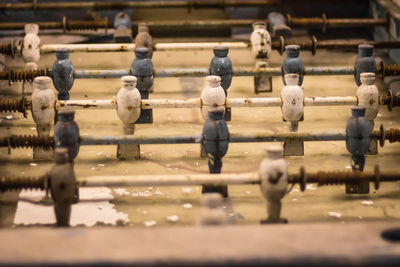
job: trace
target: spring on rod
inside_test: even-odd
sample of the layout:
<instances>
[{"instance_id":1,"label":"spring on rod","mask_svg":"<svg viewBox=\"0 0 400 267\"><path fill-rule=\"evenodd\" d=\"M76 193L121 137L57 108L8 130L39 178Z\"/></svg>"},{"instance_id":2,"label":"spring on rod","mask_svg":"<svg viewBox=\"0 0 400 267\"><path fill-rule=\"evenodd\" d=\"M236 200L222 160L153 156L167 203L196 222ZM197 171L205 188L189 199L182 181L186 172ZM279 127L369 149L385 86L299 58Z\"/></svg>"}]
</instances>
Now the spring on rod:
<instances>
[{"instance_id":1,"label":"spring on rod","mask_svg":"<svg viewBox=\"0 0 400 267\"><path fill-rule=\"evenodd\" d=\"M21 82L24 81L28 81L32 82L33 81L35 77L42 76L50 76L51 78L51 73L49 70L45 69L40 69L36 70L10 70L8 73L8 78L7 76L10 86L12 82L17 82L17 81Z\"/></svg>"},{"instance_id":2,"label":"spring on rod","mask_svg":"<svg viewBox=\"0 0 400 267\"><path fill-rule=\"evenodd\" d=\"M19 148L32 148L37 147L41 148L48 149L52 148L54 145L54 141L53 137L49 136L45 136L25 135L9 135L11 136L7 137L0 138L0 146L14 148L12 149Z\"/></svg>"},{"instance_id":3,"label":"spring on rod","mask_svg":"<svg viewBox=\"0 0 400 267\"><path fill-rule=\"evenodd\" d=\"M18 112L23 113L24 117L27 118L27 109L28 111L30 105L29 102L25 96L24 96L20 99L11 99L1 100L0 103L0 113L7 112Z\"/></svg>"},{"instance_id":4,"label":"spring on rod","mask_svg":"<svg viewBox=\"0 0 400 267\"><path fill-rule=\"evenodd\" d=\"M62 22L62 28L64 32L73 31L96 31L100 28L104 28L105 30L105 34L107 34L108 26L109 28L108 18L109 17L105 16L104 21L100 20L96 21L82 21L78 22L72 21L67 21L67 17L63 15Z\"/></svg>"},{"instance_id":5,"label":"spring on rod","mask_svg":"<svg viewBox=\"0 0 400 267\"><path fill-rule=\"evenodd\" d=\"M48 179L47 175L42 175L44 176L34 177L0 177L0 192L11 191L15 191L24 189L37 190L44 190L49 187L48 186Z\"/></svg>"},{"instance_id":6,"label":"spring on rod","mask_svg":"<svg viewBox=\"0 0 400 267\"><path fill-rule=\"evenodd\" d=\"M398 65L387 65L382 61L379 66L378 71L382 77L389 76L399 76L400 74L400 66Z\"/></svg>"},{"instance_id":7,"label":"spring on rod","mask_svg":"<svg viewBox=\"0 0 400 267\"><path fill-rule=\"evenodd\" d=\"M301 191L305 191L307 183L316 183L320 186L335 185L341 185L351 183L357 184L361 181L373 181L375 189L378 190L380 185L381 180L381 175L380 170L378 165L375 165L374 169L374 173L367 173L359 171L320 171L313 173L307 174L303 165L298 174L293 175L292 183L299 183ZM398 181L399 179L398 175L394 174L384 174L383 181Z\"/></svg>"},{"instance_id":8,"label":"spring on rod","mask_svg":"<svg viewBox=\"0 0 400 267\"><path fill-rule=\"evenodd\" d=\"M400 140L400 129L391 128L391 129L385 131L385 139L387 139L390 143L399 142Z\"/></svg>"}]
</instances>

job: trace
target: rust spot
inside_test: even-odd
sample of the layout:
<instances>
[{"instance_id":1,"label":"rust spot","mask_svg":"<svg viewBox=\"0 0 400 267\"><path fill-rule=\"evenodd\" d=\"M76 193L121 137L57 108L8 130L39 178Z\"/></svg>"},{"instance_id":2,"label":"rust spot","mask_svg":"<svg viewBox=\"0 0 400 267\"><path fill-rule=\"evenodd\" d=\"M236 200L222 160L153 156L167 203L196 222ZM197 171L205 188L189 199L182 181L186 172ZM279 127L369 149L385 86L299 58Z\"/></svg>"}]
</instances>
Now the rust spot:
<instances>
[{"instance_id":1,"label":"rust spot","mask_svg":"<svg viewBox=\"0 0 400 267\"><path fill-rule=\"evenodd\" d=\"M126 108L130 111L132 111L134 108L135 107L129 106Z\"/></svg>"},{"instance_id":2,"label":"rust spot","mask_svg":"<svg viewBox=\"0 0 400 267\"><path fill-rule=\"evenodd\" d=\"M81 107L85 108L96 107L96 105L88 104L68 104L68 106L74 106ZM63 106L65 106L64 104Z\"/></svg>"},{"instance_id":3,"label":"rust spot","mask_svg":"<svg viewBox=\"0 0 400 267\"><path fill-rule=\"evenodd\" d=\"M41 110L44 110L48 108L50 106L47 104L45 104L41 106Z\"/></svg>"},{"instance_id":4,"label":"rust spot","mask_svg":"<svg viewBox=\"0 0 400 267\"><path fill-rule=\"evenodd\" d=\"M246 98L244 102L248 104L251 104L252 103L252 99L248 98Z\"/></svg>"}]
</instances>

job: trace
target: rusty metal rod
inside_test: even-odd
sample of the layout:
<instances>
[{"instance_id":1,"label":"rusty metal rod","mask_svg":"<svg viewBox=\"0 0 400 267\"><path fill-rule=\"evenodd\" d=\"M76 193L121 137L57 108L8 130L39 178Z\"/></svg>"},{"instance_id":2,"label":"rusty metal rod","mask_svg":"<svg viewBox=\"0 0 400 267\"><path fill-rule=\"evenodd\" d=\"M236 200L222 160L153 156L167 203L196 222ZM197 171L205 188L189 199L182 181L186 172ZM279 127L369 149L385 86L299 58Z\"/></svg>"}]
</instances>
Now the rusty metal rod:
<instances>
[{"instance_id":1,"label":"rusty metal rod","mask_svg":"<svg viewBox=\"0 0 400 267\"><path fill-rule=\"evenodd\" d=\"M136 28L141 23L145 23L150 29L169 28L173 27L194 29L199 28L204 28L245 27L251 27L254 22L262 21L268 23L268 19L231 19L227 20L167 20L145 21L132 21L132 27ZM288 20L287 20L289 27L316 27L320 28L327 27L334 28L341 27L359 27L382 26L387 26L387 19L357 18L316 18L312 17L306 18L298 18L287 15ZM45 22L40 22L34 23L39 25L40 29L86 30L96 30L100 28L113 28L113 20L103 19L105 20L85 21L72 21L68 20L65 22L61 21ZM6 22L0 24L0 30L11 30L24 29L24 25L29 22ZM0 4L1 9L6 4Z\"/></svg>"},{"instance_id":2,"label":"rusty metal rod","mask_svg":"<svg viewBox=\"0 0 400 267\"><path fill-rule=\"evenodd\" d=\"M214 8L237 7L262 6L274 6L279 4L280 0L209 0L205 1L199 0L183 0L169 1L163 0L165 1L120 1L100 2L90 1L68 2L58 2L36 3L36 1L32 3L6 3L0 4L0 10L40 10L69 9L89 9L98 10L136 8L136 9L151 8L186 8L190 10L200 8Z\"/></svg>"},{"instance_id":3,"label":"rusty metal rod","mask_svg":"<svg viewBox=\"0 0 400 267\"><path fill-rule=\"evenodd\" d=\"M400 41L348 41L344 40L334 41L321 41L315 42L311 41L292 41L288 42L274 41L272 44L272 48L279 51L284 50L284 46L294 44L299 45L302 51L311 51L319 49L357 49L360 44L368 44L373 45L375 49L400 49ZM63 48L68 49L72 52L115 52L134 51L136 45L131 43L127 43L125 44L45 44L40 46L40 53L55 53L57 49ZM190 43L154 43L154 51L171 51L194 50L210 50L218 46L225 46L231 49L247 49L251 47L250 42L194 42ZM2 45L0 45L0 54L4 50L3 54L9 53L8 45L4 45L4 49L1 51ZM21 51L16 51L20 54L21 54Z\"/></svg>"},{"instance_id":4,"label":"rusty metal rod","mask_svg":"<svg viewBox=\"0 0 400 267\"><path fill-rule=\"evenodd\" d=\"M0 176L0 192L11 191L15 191L24 189L37 190L43 190L47 189L48 185L48 178L47 174L42 176L36 177L6 177Z\"/></svg>"},{"instance_id":5,"label":"rusty metal rod","mask_svg":"<svg viewBox=\"0 0 400 267\"><path fill-rule=\"evenodd\" d=\"M258 184L262 181L258 173L223 173L219 174L191 174L149 175L104 176L97 176L81 177L77 178L77 183L79 187L97 187L101 186L112 187L139 186L175 186L212 185L228 185L251 184ZM375 183L375 189L379 189L380 182L395 182L400 180L400 173L388 172L381 173L377 164L374 172L344 171L319 171L315 173L306 173L304 167L301 167L299 174L288 174L288 182L291 184L299 184L302 191L306 189L306 184L311 183L315 183L319 186L334 185L339 185L347 183L356 183L362 181L369 181ZM44 175L39 177L0 177L0 192L25 189L40 190L45 190L48 186L48 176Z\"/></svg>"},{"instance_id":6,"label":"rusty metal rod","mask_svg":"<svg viewBox=\"0 0 400 267\"><path fill-rule=\"evenodd\" d=\"M202 102L200 98L192 98L190 99L142 99L141 102L140 109L155 109L178 108L202 108ZM65 108L74 110L85 109L117 109L117 101L113 99L114 100L56 100L54 106L56 111ZM283 104L281 98L277 97L270 97L266 98L226 98L225 107L279 107ZM350 106L359 104L357 96L333 97L304 97L303 102L304 106ZM19 99L10 99L0 100L0 113L5 112L19 112L23 113L25 118L27 117L27 111L32 109L31 101L27 100L25 96L24 96ZM400 106L400 94L394 94L389 88L387 96L379 96L378 105L387 106L389 111L396 107Z\"/></svg>"},{"instance_id":7,"label":"rusty metal rod","mask_svg":"<svg viewBox=\"0 0 400 267\"><path fill-rule=\"evenodd\" d=\"M209 68L203 68L192 69L182 68L172 68L170 69L153 69L153 76L156 78L185 77L205 77L209 75ZM8 80L9 82L26 81L33 81L34 78L38 76L52 76L52 70L40 69L38 70L13 70L0 72L0 80ZM130 70L75 70L74 75L74 79L120 78L127 75L131 75ZM305 67L304 72L305 75L354 75L354 66L346 66L338 67L334 66L332 67ZM233 68L232 76L252 76L261 75L282 76L282 70L279 66L274 68ZM389 66L385 66L385 74L387 75L391 74Z\"/></svg>"},{"instance_id":8,"label":"rusty metal rod","mask_svg":"<svg viewBox=\"0 0 400 267\"><path fill-rule=\"evenodd\" d=\"M306 27L321 28L324 33L328 27L331 28L356 27L361 27L382 26L388 26L388 19L359 18L329 18L323 13L321 17L305 17L303 18L299 17L297 18L293 17L289 14L286 15L286 20L289 27Z\"/></svg>"},{"instance_id":9,"label":"rusty metal rod","mask_svg":"<svg viewBox=\"0 0 400 267\"><path fill-rule=\"evenodd\" d=\"M77 181L80 187L96 187L100 186L113 187L136 186L178 186L201 185L205 184L210 185L227 185L250 184L259 184L261 180L258 173L238 173L230 174L223 173L219 174L200 174L166 175L140 175L118 176L91 176L78 178ZM292 184L300 184L300 186L309 183L316 183L320 186L331 185L339 185L347 183L354 183L367 180L375 183L377 190L380 182L395 182L400 180L400 173L382 173L376 172L372 173L364 172L342 171L327 172L323 171L315 173L307 173L306 176L295 174L289 174L288 178L288 182Z\"/></svg>"},{"instance_id":10,"label":"rusty metal rod","mask_svg":"<svg viewBox=\"0 0 400 267\"><path fill-rule=\"evenodd\" d=\"M145 99L141 100L141 109L151 109L180 108L201 108L202 104L200 98L193 98L191 99ZM62 100L57 101L55 106L59 108L67 108L75 110L80 109L117 109L117 102L114 100ZM271 97L267 98L226 98L226 107L277 107L281 106L282 102L281 98L277 97ZM350 96L346 97L304 97L304 106L326 106L349 105L355 105L359 102L356 96ZM0 108L2 102L0 99ZM381 102L382 106L385 103Z\"/></svg>"},{"instance_id":11,"label":"rusty metal rod","mask_svg":"<svg viewBox=\"0 0 400 267\"><path fill-rule=\"evenodd\" d=\"M346 133L340 131L338 132L324 132L314 133L300 132L278 133L273 133L267 134L263 133L249 134L231 134L229 141L231 143L265 142L282 142L291 140L306 141L341 141L346 140ZM108 145L131 144L180 144L201 143L202 135L154 137L144 137L129 135L124 135L120 136L80 136L80 145ZM37 147L50 147L54 145L54 142L50 136L41 136L43 137L20 135L12 135L9 137L0 137L0 147L22 148ZM400 129L391 129L389 130L375 130L371 132L371 138L382 138L396 142L400 142Z\"/></svg>"},{"instance_id":12,"label":"rusty metal rod","mask_svg":"<svg viewBox=\"0 0 400 267\"><path fill-rule=\"evenodd\" d=\"M291 45L295 44L300 46L301 50L306 51L311 51L314 56L316 53L317 49L351 49L356 50L360 44L368 44L372 45L377 49L396 49L400 48L400 41L368 41L334 40L318 41L316 37L312 36L310 40L298 41L286 41L282 35L279 40L272 42L271 47L276 50L282 55L284 53L286 45ZM54 53L58 49L67 49L71 52L114 52L133 51L136 46L132 43L122 43L118 44L46 44L40 45L40 53ZM170 51L193 50L210 50L217 46L225 46L231 49L247 49L251 47L251 42L191 42L185 43L155 43L152 48L156 51ZM0 54L14 55L22 55L22 41L11 41L10 43L0 44Z\"/></svg>"},{"instance_id":13,"label":"rusty metal rod","mask_svg":"<svg viewBox=\"0 0 400 267\"><path fill-rule=\"evenodd\" d=\"M396 49L400 48L400 41L366 41L338 40L332 40L318 41L316 37L312 36L310 40L296 41L288 41L282 36L277 40L272 42L271 47L276 50L282 55L285 51L285 45L299 45L302 51L311 51L314 56L318 49L349 49L356 50L360 44L368 44L373 45L375 49Z\"/></svg>"}]
</instances>

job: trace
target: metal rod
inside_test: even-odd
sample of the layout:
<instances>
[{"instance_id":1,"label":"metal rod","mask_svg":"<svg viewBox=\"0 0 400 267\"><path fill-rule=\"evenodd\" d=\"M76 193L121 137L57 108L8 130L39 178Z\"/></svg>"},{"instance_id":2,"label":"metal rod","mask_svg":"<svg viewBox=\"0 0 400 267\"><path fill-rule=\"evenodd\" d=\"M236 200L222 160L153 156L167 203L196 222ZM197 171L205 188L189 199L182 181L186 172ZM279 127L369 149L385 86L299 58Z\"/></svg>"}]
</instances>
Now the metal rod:
<instances>
[{"instance_id":1,"label":"metal rod","mask_svg":"<svg viewBox=\"0 0 400 267\"><path fill-rule=\"evenodd\" d=\"M80 141L80 145L108 145L131 144L178 144L201 143L202 135L184 136L158 137L139 137L131 135L127 135L123 136L81 136ZM346 132L322 132L320 133L282 133L264 134L266 133L258 134L231 134L229 141L231 143L267 142L281 142L289 140L308 141L341 141L346 140Z\"/></svg>"},{"instance_id":2,"label":"metal rod","mask_svg":"<svg viewBox=\"0 0 400 267\"><path fill-rule=\"evenodd\" d=\"M267 142L303 141L342 141L347 139L346 132L336 132L304 133L290 132L288 133L275 133L267 134L263 133L249 134L230 134L229 143ZM202 139L202 135L180 136L148 137L139 137L131 135L125 135L121 136L80 136L80 145L106 145L129 144L191 144L200 143ZM47 148L54 146L54 142L53 137L49 136L17 135L0 137L0 147L19 148L40 147ZM370 137L378 140L382 148L386 139L391 143L396 142L400 142L400 129L394 128L387 130L381 125L380 130L376 130L372 131Z\"/></svg>"},{"instance_id":3,"label":"metal rod","mask_svg":"<svg viewBox=\"0 0 400 267\"><path fill-rule=\"evenodd\" d=\"M258 173L223 173L219 174L195 174L147 175L111 176L93 176L78 178L77 181L79 187L97 187L101 186L112 187L139 186L188 186L209 184L210 185L228 185L251 184L259 184L261 180ZM303 168L302 167L299 174L288 174L288 182L292 184L300 184L300 187L305 184L310 183L316 183L320 186L329 185L339 185L348 182L366 181L374 182L377 190L380 182L394 182L400 180L400 174L396 173L380 173L376 166L376 171L373 173L365 172L343 171L333 171L331 172L321 171L314 173L301 174ZM304 192L305 186L302 190Z\"/></svg>"},{"instance_id":4,"label":"metal rod","mask_svg":"<svg viewBox=\"0 0 400 267\"><path fill-rule=\"evenodd\" d=\"M55 53L57 49L64 48L62 49L67 49L71 52L111 52L130 51L134 51L135 47L135 44L131 43L124 43L122 44L47 44L41 45L40 50L41 53Z\"/></svg>"},{"instance_id":5,"label":"metal rod","mask_svg":"<svg viewBox=\"0 0 400 267\"><path fill-rule=\"evenodd\" d=\"M145 99L141 100L141 109L154 109L161 108L159 109L174 108L199 108L202 106L200 98L193 98L191 99ZM69 108L74 110L83 109L117 109L117 102L114 100L59 100L55 103L57 108ZM267 98L226 98L226 107L277 107L281 106L282 102L281 98L277 97L271 97ZM327 106L350 105L355 105L359 102L356 96L348 96L344 97L304 97L304 106ZM2 103L0 99L0 104Z\"/></svg>"},{"instance_id":6,"label":"metal rod","mask_svg":"<svg viewBox=\"0 0 400 267\"><path fill-rule=\"evenodd\" d=\"M324 26L327 27L332 28L355 27L360 27L383 26L387 26L387 19L383 19L361 18L327 18L309 17L307 18L291 18L288 22L289 27L318 27L320 28Z\"/></svg>"},{"instance_id":7,"label":"metal rod","mask_svg":"<svg viewBox=\"0 0 400 267\"><path fill-rule=\"evenodd\" d=\"M81 177L76 180L78 187L95 187L104 186L108 187L143 186L186 186L201 185L205 184L210 185L228 185L251 184L258 184L262 181L259 173L242 173L200 174L173 174L167 175L163 174L153 175L104 176L97 176ZM379 187L381 182L395 182L400 180L400 173L388 172L381 173L377 164L373 172L347 171L320 171L313 173L306 173L305 168L301 167L299 173L288 174L288 183L293 184L299 184L302 191L305 191L307 183L315 183L319 186L334 185L339 185L347 183L356 183L362 181L374 182L376 191ZM0 177L0 192L20 190L22 189L45 190L49 181L49 176L46 175L37 177Z\"/></svg>"},{"instance_id":8,"label":"metal rod","mask_svg":"<svg viewBox=\"0 0 400 267\"><path fill-rule=\"evenodd\" d=\"M132 21L132 27L136 28L140 23L144 23L152 29L173 28L184 28L188 29L232 27L251 27L254 22L262 21L268 23L267 19L231 19L227 20L167 20L145 21ZM382 26L386 26L388 21L385 19L359 18L315 18L311 17L307 18L298 18L287 15L288 19L287 22L290 27L309 27L328 28L359 27ZM114 23L110 20L82 21L73 21L67 20L65 24L61 21L45 22L40 22L34 23L39 25L40 29L61 29L72 30L87 29L112 28ZM0 30L11 30L24 29L24 25L30 22L6 22L0 24ZM0 9L4 9L6 4L0 4ZM12 8L19 8L18 4L13 4ZM26 9L32 9L32 3L24 5L30 5L31 7ZM35 7L39 7L40 5L46 3L40 3ZM72 3L77 6L81 3Z\"/></svg>"},{"instance_id":9,"label":"metal rod","mask_svg":"<svg viewBox=\"0 0 400 267\"><path fill-rule=\"evenodd\" d=\"M36 1L33 3L8 3L0 4L0 10L35 10L74 9L88 9L101 10L106 9L145 8L186 8L190 9L199 8L218 8L248 6L273 6L279 4L280 0L217 0L213 1L211 0L207 1L195 0L185 0L167 1L121 1L99 2L80 1L78 2L58 2L36 3Z\"/></svg>"},{"instance_id":10,"label":"metal rod","mask_svg":"<svg viewBox=\"0 0 400 267\"><path fill-rule=\"evenodd\" d=\"M153 69L153 76L157 78L184 77L204 77L209 75L209 70L205 68L190 69L184 68L173 68L169 69ZM20 70L0 71L0 80L8 80L9 82L24 81L26 80L31 81L38 76L51 76L52 70L40 69L38 70ZM109 78L121 78L122 76L131 75L131 70L75 70L74 75L75 79ZM354 75L354 67L343 66L341 67L304 67L304 75ZM233 68L232 76L253 76L259 75L282 76L282 71L279 66L274 68ZM385 66L385 74L395 76L400 72L400 68L396 65L390 66Z\"/></svg>"},{"instance_id":11,"label":"metal rod","mask_svg":"<svg viewBox=\"0 0 400 267\"><path fill-rule=\"evenodd\" d=\"M120 44L47 44L41 45L40 50L41 53L55 53L57 49L63 48L65 49L69 49L70 52L113 52L130 51L134 51L136 46L132 43L124 43ZM195 42L191 43L158 43L154 44L154 50L159 51L169 51L192 50L207 50L212 49L217 46L226 46L231 49L240 49L249 48L251 44L244 42Z\"/></svg>"},{"instance_id":12,"label":"metal rod","mask_svg":"<svg viewBox=\"0 0 400 267\"><path fill-rule=\"evenodd\" d=\"M205 68L190 69L184 68L173 68L169 69L156 69L153 71L154 77L158 78L181 77L204 77L209 75L209 69ZM124 70L76 70L74 76L74 77L78 79L101 78L119 78L126 75L130 75L130 71ZM354 75L354 67L341 66L343 67L305 67L304 72L305 75ZM273 68L233 68L232 76L252 76L261 75L282 76L282 71L280 67Z\"/></svg>"},{"instance_id":13,"label":"metal rod","mask_svg":"<svg viewBox=\"0 0 400 267\"><path fill-rule=\"evenodd\" d=\"M246 173L242 174L195 174L173 175L149 175L115 176L95 176L78 178L77 181L79 187L86 187L107 186L112 187L135 186L181 186L209 184L222 185L254 184L256 184L260 181L258 173Z\"/></svg>"}]
</instances>

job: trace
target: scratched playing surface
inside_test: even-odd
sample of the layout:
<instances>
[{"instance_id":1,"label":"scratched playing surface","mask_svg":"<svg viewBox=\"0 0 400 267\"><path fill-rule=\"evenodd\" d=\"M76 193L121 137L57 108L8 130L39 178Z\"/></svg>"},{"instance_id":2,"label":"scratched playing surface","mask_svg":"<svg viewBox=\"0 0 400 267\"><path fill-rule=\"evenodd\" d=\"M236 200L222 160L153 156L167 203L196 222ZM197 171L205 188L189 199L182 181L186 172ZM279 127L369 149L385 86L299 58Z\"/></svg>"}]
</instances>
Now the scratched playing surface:
<instances>
[{"instance_id":1,"label":"scratched playing surface","mask_svg":"<svg viewBox=\"0 0 400 267\"><path fill-rule=\"evenodd\" d=\"M102 202L80 204L73 208L72 220L74 225L114 224L143 227L166 225L195 224L200 210L201 187L131 187L127 188L115 188L81 189L85 198L103 198ZM400 183L381 184L380 190L363 196L344 195L344 186L327 187L319 188L315 185L309 185L305 193L300 192L297 185L283 200L282 216L293 222L339 221L344 222L370 220L394 220L400 218ZM199 145L187 144L183 145L141 145L141 160L116 160L116 146L82 146L75 162L75 172L78 177L96 175L208 173L207 159L199 157ZM149 125L136 125L136 136L165 136L199 134L202 129L203 121L199 109L154 109L154 123ZM305 165L307 171L328 170L349 170L350 160L344 142L305 142L305 157L288 157L289 173L297 172L301 165ZM266 216L265 202L257 185L229 187L230 198L224 204L232 222L240 224L255 224ZM230 133L262 133L288 131L281 117L280 108L233 108L232 121L228 122ZM338 107L305 107L304 122L300 122L299 131L318 132L331 130L344 131L346 122L350 114L350 106ZM251 144L231 144L223 162L223 173L256 172L270 143L255 143ZM123 132L115 110L79 110L75 116L82 135L118 135ZM305 96L340 96L355 95L357 88L352 76L306 76L303 85ZM54 222L51 207L44 207L20 202L16 205L2 205L2 225L45 224ZM1 168L4 173L19 175L39 175L49 170L52 163L32 160L32 150L13 150L9 156L6 149L0 149ZM184 98L199 97L204 83L204 78L159 78L154 81L154 92L149 98ZM129 69L134 56L132 52L120 53L71 53L71 59L76 69ZM185 52L155 52L153 58L154 68L207 67L213 55L211 51ZM110 99L117 94L120 84L119 79L89 79L75 81L71 94L71 99ZM384 148L379 148L379 155L367 156L365 171L372 171L375 164L379 164L382 171L400 171L400 144L387 143ZM353 65L357 54L353 53L319 51L315 57L304 51L301 55L306 66ZM273 77L274 92L257 95L253 93L253 77L234 77L228 93L228 97L278 97L283 84L280 77ZM36 134L35 126L30 114L26 120L19 113L9 117L1 113L1 133ZM399 109L390 113L382 106L374 127L383 123L386 128L400 127ZM248 50L230 50L229 55L234 66L254 66ZM55 54L43 55L39 67L51 67ZM284 58L274 51L270 61L271 67L279 66ZM20 84L15 84L12 90L2 88L2 92L20 93ZM29 192L22 192L23 197L41 197ZM1 198L10 200L17 195L8 193ZM22 61L16 61L16 65L23 66ZM385 94L380 83L381 95Z\"/></svg>"}]
</instances>

